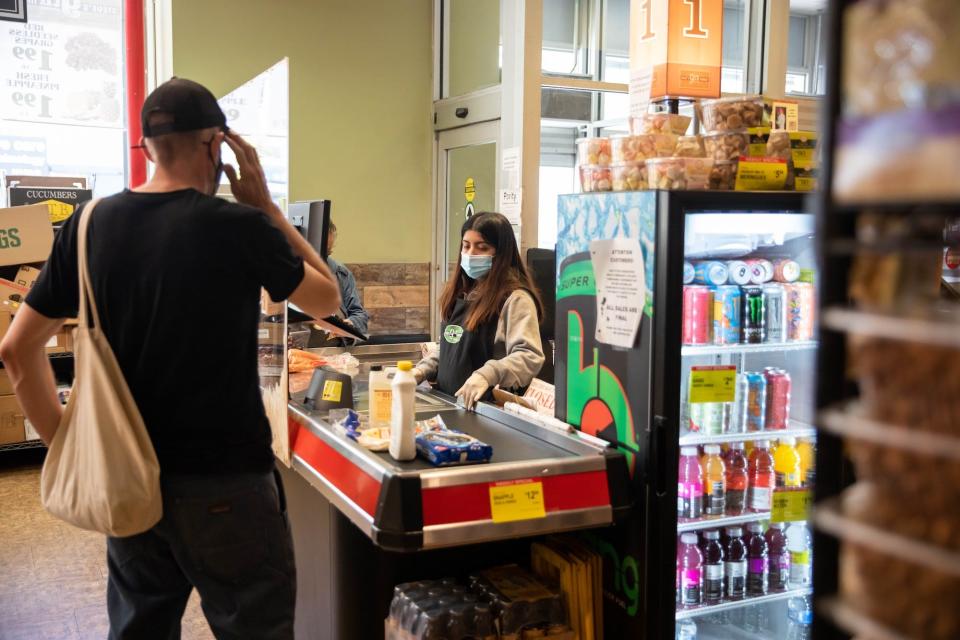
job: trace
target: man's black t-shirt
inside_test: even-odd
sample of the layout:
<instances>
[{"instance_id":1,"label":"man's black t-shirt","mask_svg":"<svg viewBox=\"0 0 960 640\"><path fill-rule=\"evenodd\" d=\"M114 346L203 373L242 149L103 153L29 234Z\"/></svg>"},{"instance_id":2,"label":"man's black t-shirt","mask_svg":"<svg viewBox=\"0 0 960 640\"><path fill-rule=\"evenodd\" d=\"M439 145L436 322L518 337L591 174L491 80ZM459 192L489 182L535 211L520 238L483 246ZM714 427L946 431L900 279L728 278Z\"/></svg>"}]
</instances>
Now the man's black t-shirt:
<instances>
[{"instance_id":1,"label":"man's black t-shirt","mask_svg":"<svg viewBox=\"0 0 960 640\"><path fill-rule=\"evenodd\" d=\"M102 200L93 213L88 232L89 269L102 328L112 347L149 432L163 473L206 474L267 471L272 468L271 435L260 394L257 366L257 329L261 286L276 300L286 299L303 280L303 260L295 255L283 234L261 211L189 190L161 193L122 192ZM25 302L49 318L75 317L78 309L77 214L68 219L57 237L50 258Z\"/></svg>"}]
</instances>

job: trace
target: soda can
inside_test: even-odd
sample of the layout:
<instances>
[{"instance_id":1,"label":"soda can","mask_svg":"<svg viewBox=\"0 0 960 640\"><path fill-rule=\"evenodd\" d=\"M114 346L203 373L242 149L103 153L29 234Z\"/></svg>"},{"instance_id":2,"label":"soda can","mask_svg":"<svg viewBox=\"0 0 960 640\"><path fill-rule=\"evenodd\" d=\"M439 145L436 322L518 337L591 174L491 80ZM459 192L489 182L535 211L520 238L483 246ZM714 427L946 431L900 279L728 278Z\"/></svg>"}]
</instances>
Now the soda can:
<instances>
[{"instance_id":1,"label":"soda can","mask_svg":"<svg viewBox=\"0 0 960 640\"><path fill-rule=\"evenodd\" d=\"M722 285L726 283L728 276L727 266L723 263L718 261L706 261L695 264L695 273L694 282L701 285L716 286Z\"/></svg>"},{"instance_id":2,"label":"soda can","mask_svg":"<svg viewBox=\"0 0 960 640\"><path fill-rule=\"evenodd\" d=\"M785 286L786 296L787 339L793 341L808 341L814 339L815 295L814 285L807 283L793 283Z\"/></svg>"},{"instance_id":3,"label":"soda can","mask_svg":"<svg viewBox=\"0 0 960 640\"><path fill-rule=\"evenodd\" d=\"M746 372L738 375L738 388L739 392L738 417L741 425L740 430L746 432L764 431L766 424L767 380L763 374L756 372Z\"/></svg>"},{"instance_id":4,"label":"soda can","mask_svg":"<svg viewBox=\"0 0 960 640\"><path fill-rule=\"evenodd\" d=\"M682 343L689 345L709 344L711 340L712 316L712 292L708 287L694 285L684 287L683 294Z\"/></svg>"},{"instance_id":5,"label":"soda can","mask_svg":"<svg viewBox=\"0 0 960 640\"><path fill-rule=\"evenodd\" d=\"M789 259L780 259L774 262L774 273L773 280L782 283L792 283L799 279L801 273L801 269L799 265L796 261Z\"/></svg>"},{"instance_id":6,"label":"soda can","mask_svg":"<svg viewBox=\"0 0 960 640\"><path fill-rule=\"evenodd\" d=\"M774 269L773 265L769 260L761 259L754 259L746 261L751 269L751 283L761 285L773 280L774 274Z\"/></svg>"},{"instance_id":7,"label":"soda can","mask_svg":"<svg viewBox=\"0 0 960 640\"><path fill-rule=\"evenodd\" d=\"M750 266L744 261L734 260L736 261L728 261L726 264L728 271L728 283L743 286L751 284L751 279L752 271Z\"/></svg>"},{"instance_id":8,"label":"soda can","mask_svg":"<svg viewBox=\"0 0 960 640\"><path fill-rule=\"evenodd\" d=\"M745 433L747 429L747 403L749 396L749 383L745 373L737 374L735 397L735 405L733 410L729 429L729 433ZM727 461L727 449L722 457Z\"/></svg>"},{"instance_id":9,"label":"soda can","mask_svg":"<svg viewBox=\"0 0 960 640\"><path fill-rule=\"evenodd\" d=\"M722 345L739 344L741 336L741 292L740 287L733 285L717 286L713 293L714 297L713 312L713 338L714 344Z\"/></svg>"},{"instance_id":10,"label":"soda can","mask_svg":"<svg viewBox=\"0 0 960 640\"><path fill-rule=\"evenodd\" d=\"M692 284L694 282L695 274L695 269L692 263L684 260L683 277L683 284L686 285Z\"/></svg>"},{"instance_id":11,"label":"soda can","mask_svg":"<svg viewBox=\"0 0 960 640\"><path fill-rule=\"evenodd\" d=\"M690 403L690 427L691 431L705 435L721 435L729 431L732 414L732 403L710 402L712 403Z\"/></svg>"},{"instance_id":12,"label":"soda can","mask_svg":"<svg viewBox=\"0 0 960 640\"><path fill-rule=\"evenodd\" d=\"M774 343L785 341L787 332L786 326L786 299L784 285L777 283L770 283L763 286L765 310L765 342Z\"/></svg>"},{"instance_id":13,"label":"soda can","mask_svg":"<svg viewBox=\"0 0 960 640\"><path fill-rule=\"evenodd\" d=\"M778 430L788 428L789 419L792 381L789 374L785 370L774 368L768 368L763 371L766 382L766 430Z\"/></svg>"},{"instance_id":14,"label":"soda can","mask_svg":"<svg viewBox=\"0 0 960 640\"><path fill-rule=\"evenodd\" d=\"M741 324L743 337L742 342L749 344L758 344L764 342L765 334L765 306L763 288L753 286L742 288L742 303Z\"/></svg>"}]
</instances>

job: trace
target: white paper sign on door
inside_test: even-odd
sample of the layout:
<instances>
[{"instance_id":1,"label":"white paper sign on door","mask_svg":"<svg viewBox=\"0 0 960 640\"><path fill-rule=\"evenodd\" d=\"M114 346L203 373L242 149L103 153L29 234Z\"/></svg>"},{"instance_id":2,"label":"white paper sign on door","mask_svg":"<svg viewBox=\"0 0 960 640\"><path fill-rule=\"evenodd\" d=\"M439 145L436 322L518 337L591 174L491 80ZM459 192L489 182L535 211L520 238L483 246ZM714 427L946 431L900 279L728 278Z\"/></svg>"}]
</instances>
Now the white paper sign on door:
<instances>
[{"instance_id":1,"label":"white paper sign on door","mask_svg":"<svg viewBox=\"0 0 960 640\"><path fill-rule=\"evenodd\" d=\"M644 265L641 247L636 239L617 238L608 240L597 240L590 243L591 259L596 280L596 340L601 343L631 349L636 342L646 297Z\"/></svg>"}]
</instances>

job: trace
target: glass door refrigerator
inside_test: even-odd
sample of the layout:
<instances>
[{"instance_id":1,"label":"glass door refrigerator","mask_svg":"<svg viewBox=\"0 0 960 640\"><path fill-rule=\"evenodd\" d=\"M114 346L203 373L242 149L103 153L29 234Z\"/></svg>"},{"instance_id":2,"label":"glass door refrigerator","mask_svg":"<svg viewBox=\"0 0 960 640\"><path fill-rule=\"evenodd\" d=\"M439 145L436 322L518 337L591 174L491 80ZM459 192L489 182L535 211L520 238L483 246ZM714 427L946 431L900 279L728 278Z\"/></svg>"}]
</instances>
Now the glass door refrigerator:
<instances>
[{"instance_id":1,"label":"glass door refrigerator","mask_svg":"<svg viewBox=\"0 0 960 640\"><path fill-rule=\"evenodd\" d=\"M559 417L617 445L631 456L636 499L633 517L608 531L590 535L605 558L605 627L629 637L702 639L797 639L809 637L811 620L812 554L808 515L816 472L813 466L816 435L813 425L816 349L816 261L814 216L805 212L801 193L678 192L647 191L566 196L560 198L558 227L557 404ZM635 337L617 332L635 323L623 285L628 272L610 265L629 261L631 245L642 259L643 308Z\"/></svg>"}]
</instances>

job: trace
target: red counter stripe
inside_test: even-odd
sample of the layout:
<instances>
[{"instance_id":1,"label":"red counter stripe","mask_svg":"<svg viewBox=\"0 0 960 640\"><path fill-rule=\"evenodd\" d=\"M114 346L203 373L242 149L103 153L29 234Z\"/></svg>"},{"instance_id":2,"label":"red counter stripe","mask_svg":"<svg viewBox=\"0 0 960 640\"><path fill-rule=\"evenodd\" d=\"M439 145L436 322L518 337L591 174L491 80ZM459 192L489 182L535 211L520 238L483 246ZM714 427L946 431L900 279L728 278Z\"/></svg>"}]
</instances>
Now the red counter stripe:
<instances>
[{"instance_id":1,"label":"red counter stripe","mask_svg":"<svg viewBox=\"0 0 960 640\"><path fill-rule=\"evenodd\" d=\"M466 485L426 489L421 490L424 526L437 525L491 519L489 488L492 482ZM606 473L602 471L586 472L542 477L545 509L547 513L610 505Z\"/></svg>"},{"instance_id":2,"label":"red counter stripe","mask_svg":"<svg viewBox=\"0 0 960 640\"><path fill-rule=\"evenodd\" d=\"M328 445L306 428L301 426L296 436L293 452L300 456L306 463L353 501L364 511L372 517L376 515L376 509L381 487L379 482L360 469L344 456Z\"/></svg>"}]
</instances>

